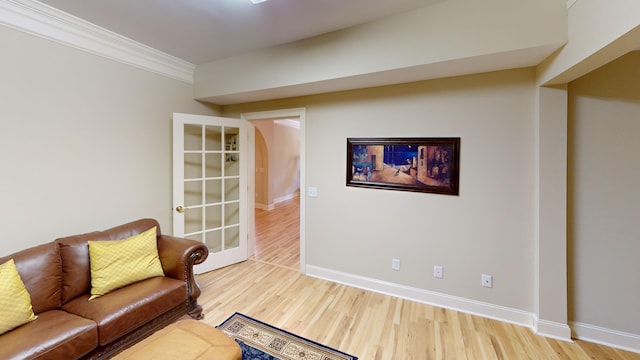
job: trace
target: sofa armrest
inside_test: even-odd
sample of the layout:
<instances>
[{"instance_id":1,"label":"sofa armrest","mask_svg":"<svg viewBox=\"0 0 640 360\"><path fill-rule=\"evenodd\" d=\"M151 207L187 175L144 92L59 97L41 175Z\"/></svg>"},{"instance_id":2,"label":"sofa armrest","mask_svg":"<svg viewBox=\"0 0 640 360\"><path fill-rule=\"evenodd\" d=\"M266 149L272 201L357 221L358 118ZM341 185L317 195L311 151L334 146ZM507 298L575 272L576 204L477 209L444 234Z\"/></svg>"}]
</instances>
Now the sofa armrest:
<instances>
[{"instance_id":1,"label":"sofa armrest","mask_svg":"<svg viewBox=\"0 0 640 360\"><path fill-rule=\"evenodd\" d=\"M162 265L165 276L185 281L187 285L187 294L190 302L195 302L202 292L194 276L193 267L205 261L208 255L208 249L203 243L193 240L165 235L160 235L157 240L159 257Z\"/></svg>"}]
</instances>

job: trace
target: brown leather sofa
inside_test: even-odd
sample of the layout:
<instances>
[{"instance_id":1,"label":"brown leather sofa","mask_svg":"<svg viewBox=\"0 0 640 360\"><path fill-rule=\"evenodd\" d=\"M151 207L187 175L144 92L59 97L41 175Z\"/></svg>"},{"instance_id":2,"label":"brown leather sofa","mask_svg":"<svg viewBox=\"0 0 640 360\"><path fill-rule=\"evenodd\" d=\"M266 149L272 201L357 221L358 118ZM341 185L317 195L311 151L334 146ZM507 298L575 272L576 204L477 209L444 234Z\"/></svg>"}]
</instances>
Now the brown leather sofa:
<instances>
[{"instance_id":1,"label":"brown leather sofa","mask_svg":"<svg viewBox=\"0 0 640 360\"><path fill-rule=\"evenodd\" d=\"M0 359L106 359L186 314L196 319L202 319L202 308L196 303L201 291L193 275L193 266L204 261L208 255L208 249L200 242L160 234L159 224L154 219L142 219L103 231L99 231L62 238L0 258L0 264L13 258L19 273L31 297L32 308L38 319L0 335ZM157 239L158 251L165 277L155 277L129 285L89 301L91 281L88 247L87 241L124 239L149 229L157 225Z\"/></svg>"}]
</instances>

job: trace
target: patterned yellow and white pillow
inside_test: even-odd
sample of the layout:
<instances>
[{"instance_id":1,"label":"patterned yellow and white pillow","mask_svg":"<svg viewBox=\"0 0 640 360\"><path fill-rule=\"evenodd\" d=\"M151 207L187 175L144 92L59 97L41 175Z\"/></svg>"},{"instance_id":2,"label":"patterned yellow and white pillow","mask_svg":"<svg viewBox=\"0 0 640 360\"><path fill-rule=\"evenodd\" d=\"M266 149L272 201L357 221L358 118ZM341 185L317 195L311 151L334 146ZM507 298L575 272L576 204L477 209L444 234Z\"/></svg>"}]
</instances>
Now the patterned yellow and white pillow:
<instances>
[{"instance_id":1,"label":"patterned yellow and white pillow","mask_svg":"<svg viewBox=\"0 0 640 360\"><path fill-rule=\"evenodd\" d=\"M93 241L88 241L91 273L91 300L132 283L153 277L164 276L157 249L156 226L146 231L123 240Z\"/></svg>"},{"instance_id":2,"label":"patterned yellow and white pillow","mask_svg":"<svg viewBox=\"0 0 640 360\"><path fill-rule=\"evenodd\" d=\"M0 265L0 335L38 318L33 312L30 295L26 289L24 284L18 272L13 259L10 260Z\"/></svg>"}]
</instances>

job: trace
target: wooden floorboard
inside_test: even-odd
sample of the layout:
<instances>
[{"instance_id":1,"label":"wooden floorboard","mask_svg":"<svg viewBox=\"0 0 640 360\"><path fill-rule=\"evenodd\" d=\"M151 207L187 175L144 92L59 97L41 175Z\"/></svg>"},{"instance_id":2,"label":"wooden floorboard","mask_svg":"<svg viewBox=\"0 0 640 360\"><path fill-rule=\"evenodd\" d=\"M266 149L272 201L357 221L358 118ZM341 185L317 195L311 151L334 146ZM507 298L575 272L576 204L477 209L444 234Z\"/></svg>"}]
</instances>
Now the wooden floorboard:
<instances>
[{"instance_id":1,"label":"wooden floorboard","mask_svg":"<svg viewBox=\"0 0 640 360\"><path fill-rule=\"evenodd\" d=\"M256 237L256 245L254 259L276 265L284 266L294 269L299 269L300 240L299 213L299 197L280 203L271 211L255 209Z\"/></svg>"},{"instance_id":2,"label":"wooden floorboard","mask_svg":"<svg viewBox=\"0 0 640 360\"><path fill-rule=\"evenodd\" d=\"M291 332L356 356L363 360L494 359L589 359L640 360L640 354L633 353L579 340L572 343L537 336L528 328L377 293L306 276L299 274L299 201L295 199L282 204L270 211L256 210L256 235L259 239L256 249L256 255L247 261L197 276L203 291L198 301L204 307L205 321L213 326L220 324L236 311Z\"/></svg>"}]
</instances>

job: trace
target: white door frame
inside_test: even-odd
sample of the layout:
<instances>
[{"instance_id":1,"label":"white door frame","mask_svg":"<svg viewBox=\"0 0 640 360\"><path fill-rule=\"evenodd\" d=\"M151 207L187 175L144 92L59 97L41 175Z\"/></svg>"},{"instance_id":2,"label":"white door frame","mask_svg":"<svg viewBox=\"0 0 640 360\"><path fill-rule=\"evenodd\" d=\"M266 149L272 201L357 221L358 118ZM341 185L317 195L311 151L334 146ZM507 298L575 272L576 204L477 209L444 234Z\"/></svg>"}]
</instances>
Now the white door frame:
<instances>
[{"instance_id":1,"label":"white door frame","mask_svg":"<svg viewBox=\"0 0 640 360\"><path fill-rule=\"evenodd\" d=\"M255 167L255 126L252 121L271 119L298 118L300 122L300 228L300 273L306 274L306 256L305 233L305 205L306 201L305 162L305 128L306 130L305 118L306 108L291 108L278 110L242 113L239 118L248 121L247 131L248 135L248 164L247 164L250 174ZM255 208L255 176L249 176L248 179L248 243L248 257L253 254L255 247L255 211L252 210Z\"/></svg>"}]
</instances>

